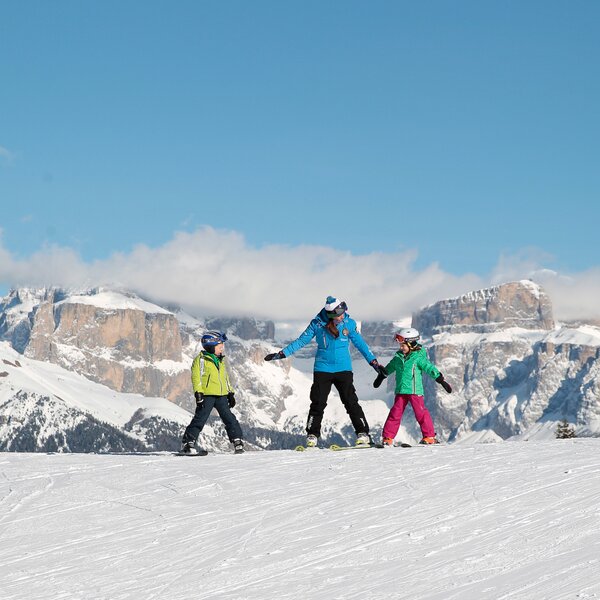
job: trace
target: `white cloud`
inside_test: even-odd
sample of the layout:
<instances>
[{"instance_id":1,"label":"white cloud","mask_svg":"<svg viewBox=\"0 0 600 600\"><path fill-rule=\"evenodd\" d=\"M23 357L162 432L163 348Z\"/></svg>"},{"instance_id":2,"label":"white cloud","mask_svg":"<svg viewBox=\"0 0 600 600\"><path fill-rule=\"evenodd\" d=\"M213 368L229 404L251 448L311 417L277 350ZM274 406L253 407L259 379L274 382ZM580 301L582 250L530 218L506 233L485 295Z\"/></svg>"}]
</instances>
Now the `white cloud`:
<instances>
[{"instance_id":1,"label":"white cloud","mask_svg":"<svg viewBox=\"0 0 600 600\"><path fill-rule=\"evenodd\" d=\"M577 274L562 274L546 270L541 270L532 274L532 279L542 285L552 299L555 315L558 320L600 320L600 304L598 300L600 296L600 266Z\"/></svg>"},{"instance_id":2,"label":"white cloud","mask_svg":"<svg viewBox=\"0 0 600 600\"><path fill-rule=\"evenodd\" d=\"M530 279L541 285L551 298L556 319L565 321L572 320L600 320L600 304L597 300L600 296L600 267L593 268L579 273L559 273L542 266L552 261L554 257L535 248L527 248L512 256L501 256L491 278L494 284L521 279Z\"/></svg>"},{"instance_id":3,"label":"white cloud","mask_svg":"<svg viewBox=\"0 0 600 600\"><path fill-rule=\"evenodd\" d=\"M547 253L536 248L524 248L512 255L501 255L496 266L491 275L491 281L494 283L500 283L517 280L524 278L533 278L533 274L540 271L541 265L549 263L555 258Z\"/></svg>"},{"instance_id":4,"label":"white cloud","mask_svg":"<svg viewBox=\"0 0 600 600\"><path fill-rule=\"evenodd\" d=\"M116 254L104 260L85 263L72 249L53 246L44 248L26 259L17 259L0 245L0 281L12 286L60 285L69 287L115 285L134 290L148 298L180 305L194 315L249 315L280 320L310 318L321 308L327 295L332 294L347 300L352 315L358 319L396 319L409 315L423 305L497 283L531 277L543 279L553 301L558 319L600 317L597 299L600 288L600 269L573 275L551 275L541 270L540 257L531 252L514 257L501 257L497 268L487 279L471 274L456 276L442 271L436 263L417 271L414 266L416 253L412 251L390 254L357 255L327 247L273 245L258 247L250 246L241 234L231 231L219 231L206 227L191 233L177 233L168 243L154 249L140 244L129 254Z\"/></svg>"}]
</instances>

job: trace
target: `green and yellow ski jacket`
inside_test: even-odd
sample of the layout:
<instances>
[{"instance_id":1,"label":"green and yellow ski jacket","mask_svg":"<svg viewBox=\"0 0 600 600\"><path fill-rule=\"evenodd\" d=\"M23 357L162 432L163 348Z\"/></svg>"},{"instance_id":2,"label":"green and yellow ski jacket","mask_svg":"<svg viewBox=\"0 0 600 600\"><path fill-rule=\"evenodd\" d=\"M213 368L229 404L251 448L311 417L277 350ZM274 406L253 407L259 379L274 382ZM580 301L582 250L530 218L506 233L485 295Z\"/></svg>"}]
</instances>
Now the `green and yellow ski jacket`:
<instances>
[{"instance_id":1,"label":"green and yellow ski jacket","mask_svg":"<svg viewBox=\"0 0 600 600\"><path fill-rule=\"evenodd\" d=\"M224 396L233 391L227 371L224 358L219 359L216 355L203 351L193 361L191 369L191 377L194 392L198 392L205 395L216 396Z\"/></svg>"}]
</instances>

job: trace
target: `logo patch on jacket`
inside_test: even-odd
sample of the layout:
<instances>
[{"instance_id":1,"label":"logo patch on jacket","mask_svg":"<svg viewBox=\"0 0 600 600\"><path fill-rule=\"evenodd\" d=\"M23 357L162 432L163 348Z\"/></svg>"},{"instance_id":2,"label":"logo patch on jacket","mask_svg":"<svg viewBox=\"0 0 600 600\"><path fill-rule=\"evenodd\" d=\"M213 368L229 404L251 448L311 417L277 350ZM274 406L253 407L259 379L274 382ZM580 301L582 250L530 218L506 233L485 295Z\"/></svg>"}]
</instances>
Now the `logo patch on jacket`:
<instances>
[{"instance_id":1,"label":"logo patch on jacket","mask_svg":"<svg viewBox=\"0 0 600 600\"><path fill-rule=\"evenodd\" d=\"M348 336L349 332L349 330L345 328L344 328L342 332L344 336Z\"/></svg>"}]
</instances>

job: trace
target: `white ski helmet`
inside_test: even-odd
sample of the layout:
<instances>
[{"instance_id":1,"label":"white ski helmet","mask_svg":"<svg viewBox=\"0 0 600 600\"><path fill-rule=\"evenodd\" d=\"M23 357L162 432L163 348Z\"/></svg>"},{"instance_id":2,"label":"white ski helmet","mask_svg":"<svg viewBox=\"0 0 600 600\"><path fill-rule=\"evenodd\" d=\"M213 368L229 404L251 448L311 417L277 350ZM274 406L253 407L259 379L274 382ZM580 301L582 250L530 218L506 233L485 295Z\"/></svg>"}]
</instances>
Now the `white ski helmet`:
<instances>
[{"instance_id":1,"label":"white ski helmet","mask_svg":"<svg viewBox=\"0 0 600 600\"><path fill-rule=\"evenodd\" d=\"M395 334L395 338L399 343L406 342L410 346L414 345L418 342L420 338L420 334L418 330L414 328L410 327L408 328L403 328Z\"/></svg>"}]
</instances>

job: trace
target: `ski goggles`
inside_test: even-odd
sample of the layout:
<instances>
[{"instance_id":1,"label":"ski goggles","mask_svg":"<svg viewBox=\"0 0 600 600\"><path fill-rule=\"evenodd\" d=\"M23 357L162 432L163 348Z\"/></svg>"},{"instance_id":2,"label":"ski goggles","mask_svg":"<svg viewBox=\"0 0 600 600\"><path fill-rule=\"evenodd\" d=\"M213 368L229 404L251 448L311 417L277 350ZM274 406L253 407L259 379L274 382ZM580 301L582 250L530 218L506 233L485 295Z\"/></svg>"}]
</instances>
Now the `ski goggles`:
<instances>
[{"instance_id":1,"label":"ski goggles","mask_svg":"<svg viewBox=\"0 0 600 600\"><path fill-rule=\"evenodd\" d=\"M401 344L401 343L405 343L409 345L409 346L417 343L418 339L419 338L406 338L398 333L394 336L397 342Z\"/></svg>"},{"instance_id":2,"label":"ski goggles","mask_svg":"<svg viewBox=\"0 0 600 600\"><path fill-rule=\"evenodd\" d=\"M330 318L335 318L335 317L343 315L347 310L347 305L345 301L343 301L338 305L331 311L327 311L327 316Z\"/></svg>"},{"instance_id":3,"label":"ski goggles","mask_svg":"<svg viewBox=\"0 0 600 600\"><path fill-rule=\"evenodd\" d=\"M202 336L201 341L202 344L211 346L212 345L217 345L226 342L228 339L225 333L218 332L210 332Z\"/></svg>"}]
</instances>

